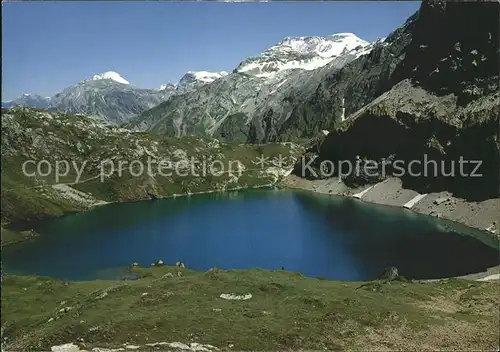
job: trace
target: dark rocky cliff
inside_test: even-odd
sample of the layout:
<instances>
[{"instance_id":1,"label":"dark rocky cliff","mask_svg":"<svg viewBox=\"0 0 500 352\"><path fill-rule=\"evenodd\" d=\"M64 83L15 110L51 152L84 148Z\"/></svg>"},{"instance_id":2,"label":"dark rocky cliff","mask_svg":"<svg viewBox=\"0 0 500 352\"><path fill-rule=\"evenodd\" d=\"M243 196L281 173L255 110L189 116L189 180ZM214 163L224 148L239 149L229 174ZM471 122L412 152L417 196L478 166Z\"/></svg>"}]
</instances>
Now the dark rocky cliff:
<instances>
[{"instance_id":1,"label":"dark rocky cliff","mask_svg":"<svg viewBox=\"0 0 500 352\"><path fill-rule=\"evenodd\" d=\"M316 167L324 160L350 160L354 162L356 158L380 161L401 159L406 165L413 160L423 160L424 155L438 163L438 173L428 172L426 177L402 176L405 186L424 192L448 189L459 196L471 199L499 197L499 136L500 96L498 91L499 49L498 3L486 2L475 3L432 1L424 1L418 13L400 31L390 36L397 38L411 38L410 42L404 43L396 59L382 61L379 79L359 81L362 87L358 92L368 99L386 89L390 89L355 113L331 132L321 145L315 147L320 153L315 162ZM364 98L356 99L353 89L357 85L351 80L337 80L327 91L346 96L347 112L352 112L360 107ZM347 183L360 184L373 183L381 180L381 176L371 177L362 173L346 178ZM461 160L481 160L480 177L462 176L472 172L476 163L465 165L461 176L458 167ZM340 77L378 52L374 51L367 57L354 62L336 75ZM376 73L372 65L361 71L364 76ZM442 163L445 169L444 173L449 175L455 163L454 177L443 176ZM413 173L423 173L423 165L413 167Z\"/></svg>"}]
</instances>

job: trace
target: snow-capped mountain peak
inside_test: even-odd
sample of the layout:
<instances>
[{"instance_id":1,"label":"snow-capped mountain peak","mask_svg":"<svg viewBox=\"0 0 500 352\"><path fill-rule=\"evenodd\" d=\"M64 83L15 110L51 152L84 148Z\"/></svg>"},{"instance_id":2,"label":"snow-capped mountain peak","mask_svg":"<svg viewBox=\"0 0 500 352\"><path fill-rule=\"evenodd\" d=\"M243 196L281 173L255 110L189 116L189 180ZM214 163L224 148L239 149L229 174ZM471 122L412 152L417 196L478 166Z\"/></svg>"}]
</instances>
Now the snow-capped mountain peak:
<instances>
[{"instance_id":1,"label":"snow-capped mountain peak","mask_svg":"<svg viewBox=\"0 0 500 352\"><path fill-rule=\"evenodd\" d=\"M129 82L122 77L121 77L119 73L112 71L108 71L103 73L94 75L91 79L91 80L95 80L110 79L119 83L126 84L130 84L130 82Z\"/></svg>"},{"instance_id":2,"label":"snow-capped mountain peak","mask_svg":"<svg viewBox=\"0 0 500 352\"><path fill-rule=\"evenodd\" d=\"M295 68L309 70L315 69L325 65L337 57L353 50L362 49L368 46L370 43L359 38L352 33L339 33L327 36L286 37L274 46L268 49L258 56L252 57L247 59L241 63L235 71L250 74L260 77L267 77L272 75L279 71Z\"/></svg>"}]
</instances>

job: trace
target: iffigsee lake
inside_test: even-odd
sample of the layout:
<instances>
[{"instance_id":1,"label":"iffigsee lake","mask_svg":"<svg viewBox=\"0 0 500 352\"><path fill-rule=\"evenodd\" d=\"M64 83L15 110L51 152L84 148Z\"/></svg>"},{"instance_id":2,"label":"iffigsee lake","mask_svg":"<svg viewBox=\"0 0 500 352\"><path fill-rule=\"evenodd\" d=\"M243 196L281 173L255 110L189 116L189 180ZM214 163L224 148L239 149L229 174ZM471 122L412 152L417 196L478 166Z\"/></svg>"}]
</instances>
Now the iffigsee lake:
<instances>
[{"instance_id":1,"label":"iffigsee lake","mask_svg":"<svg viewBox=\"0 0 500 352\"><path fill-rule=\"evenodd\" d=\"M395 266L406 278L427 279L458 276L481 271L499 264L499 250L471 236L450 231L450 226L461 226L401 209L364 203L357 200L290 190L253 190L201 195L142 202L104 205L92 210L38 223L33 228L42 235L31 241L10 245L2 249L4 271L14 274L34 274L72 280L109 279L120 277L134 261L147 268L159 259L170 265L182 260L188 268L203 271L215 266L225 269L263 268L296 271L306 276L345 280L374 280L387 266Z\"/></svg>"}]
</instances>

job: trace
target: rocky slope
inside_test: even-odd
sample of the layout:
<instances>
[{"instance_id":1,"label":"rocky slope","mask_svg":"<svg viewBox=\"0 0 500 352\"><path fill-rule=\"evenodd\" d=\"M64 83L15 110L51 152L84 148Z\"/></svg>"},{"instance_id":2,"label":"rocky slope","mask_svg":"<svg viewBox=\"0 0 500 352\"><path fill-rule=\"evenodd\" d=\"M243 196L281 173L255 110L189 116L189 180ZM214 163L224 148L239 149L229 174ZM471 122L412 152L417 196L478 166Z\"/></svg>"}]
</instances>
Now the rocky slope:
<instances>
[{"instance_id":1,"label":"rocky slope","mask_svg":"<svg viewBox=\"0 0 500 352\"><path fill-rule=\"evenodd\" d=\"M134 132L82 116L74 116L25 108L15 108L2 111L2 194L2 224L60 215L65 212L82 210L102 203L151 199L182 194L271 185L291 170L301 149L292 143L269 144L264 146L232 145L223 143L211 138L198 137L172 138L156 136L141 132ZM263 155L272 159L280 154L286 157L279 166L255 164L258 156ZM119 162L124 162L120 172Z\"/></svg>"},{"instance_id":2,"label":"rocky slope","mask_svg":"<svg viewBox=\"0 0 500 352\"><path fill-rule=\"evenodd\" d=\"M287 120L293 112L294 106L301 103L314 92L319 81L325 76L371 50L372 45L351 34L341 34L328 37L310 37L288 38L256 57L246 59L230 74L218 79L212 83L185 94L179 95L131 120L130 127L175 136L190 134L204 134L227 140L237 141L264 142L276 139L275 135L261 136L253 121L261 121L274 114L277 122L273 125L276 129Z\"/></svg>"}]
</instances>

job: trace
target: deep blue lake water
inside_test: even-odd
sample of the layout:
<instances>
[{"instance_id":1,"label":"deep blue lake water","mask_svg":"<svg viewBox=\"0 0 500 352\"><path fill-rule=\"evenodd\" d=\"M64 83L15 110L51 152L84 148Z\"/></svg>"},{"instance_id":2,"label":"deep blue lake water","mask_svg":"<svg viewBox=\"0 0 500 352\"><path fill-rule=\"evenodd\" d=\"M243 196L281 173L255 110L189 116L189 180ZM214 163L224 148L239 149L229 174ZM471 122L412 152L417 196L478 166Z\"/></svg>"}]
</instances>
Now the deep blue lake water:
<instances>
[{"instance_id":1,"label":"deep blue lake water","mask_svg":"<svg viewBox=\"0 0 500 352\"><path fill-rule=\"evenodd\" d=\"M167 199L153 201L106 205L87 212L73 214L38 224L35 228L41 235L32 241L8 246L2 249L4 270L10 273L42 275L75 280L116 278L134 261L147 266L159 259L170 265L182 260L188 268L203 271L215 266L225 269L261 268L297 271L307 276L346 280L368 280L376 278L386 266L396 266L402 275L410 278L427 279L462 275L480 271L499 264L499 251L470 236L446 231L444 222L427 216L419 215L406 210L369 204L356 200L289 190L253 190Z\"/></svg>"}]
</instances>

